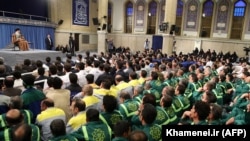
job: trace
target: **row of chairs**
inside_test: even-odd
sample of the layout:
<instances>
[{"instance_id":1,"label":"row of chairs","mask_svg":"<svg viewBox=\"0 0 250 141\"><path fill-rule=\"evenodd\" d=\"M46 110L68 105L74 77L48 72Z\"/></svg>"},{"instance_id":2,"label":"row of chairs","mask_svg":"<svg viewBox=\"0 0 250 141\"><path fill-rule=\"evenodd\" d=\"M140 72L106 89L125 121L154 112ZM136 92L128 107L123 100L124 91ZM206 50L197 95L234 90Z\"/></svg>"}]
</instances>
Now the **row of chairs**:
<instances>
[{"instance_id":1,"label":"row of chairs","mask_svg":"<svg viewBox=\"0 0 250 141\"><path fill-rule=\"evenodd\" d=\"M40 85L44 85L44 84L46 80L46 79L42 80L39 80L34 82L34 84L35 86ZM5 77L0 77L0 87L1 89L3 85L3 81L4 81L6 77L13 77L13 75L9 75ZM23 73L21 74L22 76L30 74L32 74L32 72L26 72L28 73Z\"/></svg>"}]
</instances>

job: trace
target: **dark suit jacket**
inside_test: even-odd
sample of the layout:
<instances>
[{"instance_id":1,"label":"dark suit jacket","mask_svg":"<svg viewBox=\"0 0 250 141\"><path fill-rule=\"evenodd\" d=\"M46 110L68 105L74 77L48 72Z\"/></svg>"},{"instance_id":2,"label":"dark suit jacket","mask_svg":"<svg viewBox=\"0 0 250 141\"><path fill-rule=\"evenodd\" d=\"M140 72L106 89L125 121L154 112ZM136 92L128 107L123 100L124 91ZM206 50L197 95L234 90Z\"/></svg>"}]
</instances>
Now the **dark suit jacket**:
<instances>
[{"instance_id":1,"label":"dark suit jacket","mask_svg":"<svg viewBox=\"0 0 250 141\"><path fill-rule=\"evenodd\" d=\"M121 75L126 83L127 82L129 81L129 78L127 74L122 70L117 70L119 71L116 71L115 77L117 75Z\"/></svg>"},{"instance_id":2,"label":"dark suit jacket","mask_svg":"<svg viewBox=\"0 0 250 141\"><path fill-rule=\"evenodd\" d=\"M47 50L51 50L53 46L53 44L52 37L51 39L50 37L51 43L47 37L45 39L46 48Z\"/></svg>"},{"instance_id":3,"label":"dark suit jacket","mask_svg":"<svg viewBox=\"0 0 250 141\"><path fill-rule=\"evenodd\" d=\"M102 81L103 80L108 79L106 80L110 80L113 85L114 83L114 77L110 74L105 72L99 76L98 77L95 82L99 87Z\"/></svg>"}]
</instances>

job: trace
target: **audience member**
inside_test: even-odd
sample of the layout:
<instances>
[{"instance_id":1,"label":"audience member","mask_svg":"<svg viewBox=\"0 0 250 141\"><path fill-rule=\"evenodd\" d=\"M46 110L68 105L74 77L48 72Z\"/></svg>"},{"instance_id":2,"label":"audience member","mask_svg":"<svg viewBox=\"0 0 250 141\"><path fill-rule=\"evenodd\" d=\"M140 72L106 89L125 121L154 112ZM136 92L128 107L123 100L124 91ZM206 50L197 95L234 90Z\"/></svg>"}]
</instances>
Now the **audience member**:
<instances>
[{"instance_id":1,"label":"audience member","mask_svg":"<svg viewBox=\"0 0 250 141\"><path fill-rule=\"evenodd\" d=\"M113 93L112 94L110 89L111 87L111 82L108 80L103 80L101 83L100 88L98 88L94 89L93 94L95 96L99 99L102 104L103 97L106 95L112 95ZM116 96L115 94L114 96Z\"/></svg>"},{"instance_id":2,"label":"audience member","mask_svg":"<svg viewBox=\"0 0 250 141\"><path fill-rule=\"evenodd\" d=\"M23 123L18 125L13 129L12 135L13 135L12 139L15 141L32 141L32 127L30 125Z\"/></svg>"},{"instance_id":3,"label":"audience member","mask_svg":"<svg viewBox=\"0 0 250 141\"><path fill-rule=\"evenodd\" d=\"M23 85L23 80L22 79L21 72L17 71L14 71L13 74L14 82L14 86L12 87L17 88L18 88L22 90L24 90L25 89Z\"/></svg>"},{"instance_id":4,"label":"audience member","mask_svg":"<svg viewBox=\"0 0 250 141\"><path fill-rule=\"evenodd\" d=\"M6 74L8 75L12 74L13 70L12 71L12 67L7 64L5 64L5 61L3 57L0 57L0 65L3 65L5 68Z\"/></svg>"},{"instance_id":5,"label":"audience member","mask_svg":"<svg viewBox=\"0 0 250 141\"><path fill-rule=\"evenodd\" d=\"M129 75L129 81L130 79L129 84L132 85L134 87L139 86L137 85L141 85L140 81L138 80L137 75L136 73L132 71Z\"/></svg>"},{"instance_id":6,"label":"audience member","mask_svg":"<svg viewBox=\"0 0 250 141\"><path fill-rule=\"evenodd\" d=\"M121 114L117 109L118 106L117 101L115 97L111 95L105 95L103 98L103 107L104 111L100 113L100 118L104 123L108 124L111 129L113 130L114 125L118 122L122 120L123 120L123 116Z\"/></svg>"},{"instance_id":7,"label":"audience member","mask_svg":"<svg viewBox=\"0 0 250 141\"><path fill-rule=\"evenodd\" d=\"M6 113L9 109L8 104L9 106L10 101L10 97L5 95L0 94L0 114Z\"/></svg>"},{"instance_id":8,"label":"audience member","mask_svg":"<svg viewBox=\"0 0 250 141\"><path fill-rule=\"evenodd\" d=\"M78 82L78 78L76 74L74 73L70 73L69 76L70 83L69 86L68 86L64 89L68 89L70 92L70 99L71 101L73 97L77 94L82 91L82 87L76 82Z\"/></svg>"},{"instance_id":9,"label":"audience member","mask_svg":"<svg viewBox=\"0 0 250 141\"><path fill-rule=\"evenodd\" d=\"M43 92L46 96L47 94L47 92L54 89L53 86L53 82L54 78L52 77L48 77L46 81L45 80L44 85L46 85L46 86L43 90Z\"/></svg>"},{"instance_id":10,"label":"audience member","mask_svg":"<svg viewBox=\"0 0 250 141\"><path fill-rule=\"evenodd\" d=\"M5 77L9 75L6 71L6 69L4 65L0 65L0 77Z\"/></svg>"},{"instance_id":11,"label":"audience member","mask_svg":"<svg viewBox=\"0 0 250 141\"><path fill-rule=\"evenodd\" d=\"M32 72L33 71L33 67L31 65L31 60L29 59L24 59L22 67L22 69L26 71L27 72Z\"/></svg>"},{"instance_id":12,"label":"audience member","mask_svg":"<svg viewBox=\"0 0 250 141\"><path fill-rule=\"evenodd\" d=\"M54 77L58 77L57 72L57 66L53 64L49 67L49 71L48 74L49 72L49 77L54 78ZM46 88L47 90L49 86L48 85L47 80L45 80L43 88L45 90Z\"/></svg>"},{"instance_id":13,"label":"audience member","mask_svg":"<svg viewBox=\"0 0 250 141\"><path fill-rule=\"evenodd\" d=\"M104 72L102 74L98 76L95 82L98 86L100 86L102 81L103 80L107 79L110 80L112 85L114 84L114 79L112 75L110 73L110 69L111 69L109 64L104 64Z\"/></svg>"},{"instance_id":14,"label":"audience member","mask_svg":"<svg viewBox=\"0 0 250 141\"><path fill-rule=\"evenodd\" d=\"M34 115L34 119L31 121L34 121L35 120L37 115L41 112L40 105L41 101L45 99L45 97L44 93L39 90L38 90L35 88L34 87L35 77L33 75L29 74L27 75L22 76L23 81L23 85L25 88L26 89L22 92L21 97L23 101L23 103L24 109L28 109L28 110L32 111L33 115Z\"/></svg>"},{"instance_id":15,"label":"audience member","mask_svg":"<svg viewBox=\"0 0 250 141\"><path fill-rule=\"evenodd\" d=\"M64 67L64 70L65 74L61 76L60 77L63 82L62 88L65 88L69 86L70 84L69 74L71 73L71 64L67 63L65 63L63 69Z\"/></svg>"},{"instance_id":16,"label":"audience member","mask_svg":"<svg viewBox=\"0 0 250 141\"><path fill-rule=\"evenodd\" d=\"M66 121L67 123L71 116L70 107L70 91L66 89L62 89L62 87L63 81L58 77L54 77L53 82L53 88L55 88L48 91L47 92L46 97L52 99L54 102L55 107L58 108L62 109L65 113L66 117Z\"/></svg>"},{"instance_id":17,"label":"audience member","mask_svg":"<svg viewBox=\"0 0 250 141\"><path fill-rule=\"evenodd\" d=\"M15 96L20 96L22 91L22 90L18 88L14 88L14 83L15 79L14 81L13 77L6 77L3 83L3 92L2 90L3 95L10 96L10 97Z\"/></svg>"},{"instance_id":18,"label":"audience member","mask_svg":"<svg viewBox=\"0 0 250 141\"><path fill-rule=\"evenodd\" d=\"M85 102L86 106L86 112L89 109L98 109L100 112L100 105L101 107L100 101L97 97L93 95L93 87L90 85L84 85L82 89L82 93L81 94L83 98L81 99Z\"/></svg>"},{"instance_id":19,"label":"audience member","mask_svg":"<svg viewBox=\"0 0 250 141\"><path fill-rule=\"evenodd\" d=\"M144 131L138 130L134 130L136 131L132 131L129 136L128 139L128 141L148 141L148 138Z\"/></svg>"},{"instance_id":20,"label":"audience member","mask_svg":"<svg viewBox=\"0 0 250 141\"><path fill-rule=\"evenodd\" d=\"M77 139L69 134L66 133L66 131L65 122L61 119L54 119L51 123L50 125L50 129L53 136L50 140L51 141L77 141Z\"/></svg>"},{"instance_id":21,"label":"audience member","mask_svg":"<svg viewBox=\"0 0 250 141\"><path fill-rule=\"evenodd\" d=\"M6 120L8 128L5 128L3 132L2 130L0 133L0 139L3 139L7 141L12 138L14 138L13 135L12 131L16 131L18 133L15 133L15 135L19 135L20 129L17 131L16 130L15 127L18 127L21 123L22 125L24 121L23 120L23 114L17 109L13 109L9 110L6 114ZM40 140L40 132L39 128L35 125L34 124L30 124L31 128L32 128L32 132L31 139L32 141L35 140Z\"/></svg>"},{"instance_id":22,"label":"audience member","mask_svg":"<svg viewBox=\"0 0 250 141\"><path fill-rule=\"evenodd\" d=\"M162 133L161 134L162 129L161 131L161 126L160 126L157 124L153 124L154 120L155 121L157 114L156 108L153 105L149 104L144 104L143 108L140 113L139 116L141 118L139 118L142 124L142 127L139 129L145 132L147 136L150 141L158 141L161 139L161 135ZM153 130L154 130L154 132L150 132Z\"/></svg>"},{"instance_id":23,"label":"audience member","mask_svg":"<svg viewBox=\"0 0 250 141\"><path fill-rule=\"evenodd\" d=\"M114 126L114 135L115 137L111 140L114 141L128 141L128 137L131 131L131 128L129 122L122 120L120 121L118 121Z\"/></svg>"},{"instance_id":24,"label":"audience member","mask_svg":"<svg viewBox=\"0 0 250 141\"><path fill-rule=\"evenodd\" d=\"M133 86L126 82L125 81L123 77L124 76L118 75L116 75L115 78L116 87L118 91L117 90L117 95L118 99L120 97L120 93L123 92L127 92L132 98L133 94Z\"/></svg>"},{"instance_id":25,"label":"audience member","mask_svg":"<svg viewBox=\"0 0 250 141\"><path fill-rule=\"evenodd\" d=\"M222 117L223 109L220 105L214 103L210 103L210 112L207 118L208 124L209 125L222 125L222 120L221 122Z\"/></svg>"},{"instance_id":26,"label":"audience member","mask_svg":"<svg viewBox=\"0 0 250 141\"><path fill-rule=\"evenodd\" d=\"M41 81L43 82L36 83L36 85L37 89L41 89L39 90L43 91L44 85L45 82L48 77L49 76L45 76L45 69L43 67L39 67L41 68L38 68L38 75L35 80L36 81Z\"/></svg>"},{"instance_id":27,"label":"audience member","mask_svg":"<svg viewBox=\"0 0 250 141\"><path fill-rule=\"evenodd\" d=\"M35 63L36 67L36 69L32 71L32 74L37 78L39 74L38 73L38 69L42 67L43 69L44 67L44 74L42 75L47 76L49 76L48 70L49 72L49 67L42 62L41 60L37 60Z\"/></svg>"},{"instance_id":28,"label":"audience member","mask_svg":"<svg viewBox=\"0 0 250 141\"><path fill-rule=\"evenodd\" d=\"M52 134L50 129L50 125L53 120L56 119L60 119L64 121L64 124L66 119L64 111L59 108L54 107L54 101L50 99L46 99L41 102L41 113L37 115L36 122L36 124L40 127L41 131L41 136L42 140L50 140L48 139L52 138Z\"/></svg>"},{"instance_id":29,"label":"audience member","mask_svg":"<svg viewBox=\"0 0 250 141\"><path fill-rule=\"evenodd\" d=\"M133 115L135 115L139 107L140 103L136 101L133 101L130 95L131 94L129 94L126 92L121 92L121 94L119 98L120 98L119 110L120 112L126 120L130 121Z\"/></svg>"},{"instance_id":30,"label":"audience member","mask_svg":"<svg viewBox=\"0 0 250 141\"><path fill-rule=\"evenodd\" d=\"M86 60L85 65L85 69L86 73L88 73L89 75L89 73L93 67L92 66L92 61L89 59L91 58L87 59Z\"/></svg>"},{"instance_id":31,"label":"audience member","mask_svg":"<svg viewBox=\"0 0 250 141\"><path fill-rule=\"evenodd\" d=\"M189 111L185 111L183 114L181 118L181 120L179 124L182 125L208 125L207 121L206 120L209 115L210 111L210 108L209 103L208 103L201 101L196 101L194 105L193 105L191 110Z\"/></svg>"},{"instance_id":32,"label":"audience member","mask_svg":"<svg viewBox=\"0 0 250 141\"><path fill-rule=\"evenodd\" d=\"M94 60L93 65L94 66L89 72L89 74L93 74L94 76L94 83L100 75L104 73L99 69L100 62L96 60Z\"/></svg>"},{"instance_id":33,"label":"audience member","mask_svg":"<svg viewBox=\"0 0 250 141\"><path fill-rule=\"evenodd\" d=\"M49 56L45 58L45 62L46 60L45 64L47 67L51 67L50 66L54 64L52 63L51 62L51 56L50 58Z\"/></svg>"},{"instance_id":34,"label":"audience member","mask_svg":"<svg viewBox=\"0 0 250 141\"><path fill-rule=\"evenodd\" d=\"M96 89L100 87L94 83L94 75L92 74L88 74L85 76L87 83L87 84L91 85L94 89Z\"/></svg>"},{"instance_id":35,"label":"audience member","mask_svg":"<svg viewBox=\"0 0 250 141\"><path fill-rule=\"evenodd\" d=\"M79 63L84 62L82 54L78 54L77 57L76 62L75 60L76 64Z\"/></svg>"},{"instance_id":36,"label":"audience member","mask_svg":"<svg viewBox=\"0 0 250 141\"><path fill-rule=\"evenodd\" d=\"M85 102L80 99L76 98L77 99L73 99L71 103L71 107L70 107L73 117L70 118L67 124L66 131L68 133L70 133L79 129L81 126L82 125L86 123L86 113L85 109L86 107Z\"/></svg>"},{"instance_id":37,"label":"audience member","mask_svg":"<svg viewBox=\"0 0 250 141\"><path fill-rule=\"evenodd\" d=\"M106 124L100 121L99 116L99 111L95 109L89 109L86 113L86 119L87 123L81 127L75 132L71 133L79 140L95 140L110 141L112 137L112 132L109 126Z\"/></svg>"},{"instance_id":38,"label":"audience member","mask_svg":"<svg viewBox=\"0 0 250 141\"><path fill-rule=\"evenodd\" d=\"M87 82L86 78L85 78L87 74L85 70L84 71L85 65L83 62L80 62L76 64L76 70L79 72L76 73L78 78L78 83L82 88L83 86L83 85L87 84Z\"/></svg>"},{"instance_id":39,"label":"audience member","mask_svg":"<svg viewBox=\"0 0 250 141\"><path fill-rule=\"evenodd\" d=\"M23 114L24 122L24 123L31 124L33 117L33 113L29 110L27 110L23 109L23 102L20 96L15 96L11 97L9 105L9 109L16 109L21 110L19 111ZM6 119L6 113L4 113L0 115L0 130L5 128L8 127Z\"/></svg>"}]
</instances>

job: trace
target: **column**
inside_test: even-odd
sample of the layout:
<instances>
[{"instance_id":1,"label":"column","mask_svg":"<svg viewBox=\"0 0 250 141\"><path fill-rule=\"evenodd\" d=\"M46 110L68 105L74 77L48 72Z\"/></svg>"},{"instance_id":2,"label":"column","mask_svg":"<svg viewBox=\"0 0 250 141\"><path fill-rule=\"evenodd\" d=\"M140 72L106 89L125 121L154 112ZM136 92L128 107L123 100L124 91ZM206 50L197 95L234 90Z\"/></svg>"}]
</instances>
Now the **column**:
<instances>
[{"instance_id":1,"label":"column","mask_svg":"<svg viewBox=\"0 0 250 141\"><path fill-rule=\"evenodd\" d=\"M108 0L99 0L98 3L98 17L100 25L101 31L104 24L106 24L106 26L105 30L107 30L107 22L108 8Z\"/></svg>"},{"instance_id":2,"label":"column","mask_svg":"<svg viewBox=\"0 0 250 141\"><path fill-rule=\"evenodd\" d=\"M177 0L166 0L165 9L165 15L164 22L168 22L168 28L165 34L161 35L163 36L163 45L162 50L163 52L169 54L167 55L171 55L174 50L173 48L174 38L175 35L174 34L172 35L168 34L170 33L171 25L175 25L176 19L177 2Z\"/></svg>"},{"instance_id":3,"label":"column","mask_svg":"<svg viewBox=\"0 0 250 141\"><path fill-rule=\"evenodd\" d=\"M171 27L171 25L175 25L176 19L177 2L179 0L166 0L165 9L165 15L164 22L168 22L169 24L169 26L167 32L169 32Z\"/></svg>"},{"instance_id":4,"label":"column","mask_svg":"<svg viewBox=\"0 0 250 141\"><path fill-rule=\"evenodd\" d=\"M101 52L107 53L105 52L107 52L106 49L106 44L107 32L105 31L97 31L98 36L97 51L99 55Z\"/></svg>"},{"instance_id":5,"label":"column","mask_svg":"<svg viewBox=\"0 0 250 141\"><path fill-rule=\"evenodd\" d=\"M48 15L50 22L52 22L57 23L58 21L58 1L48 1Z\"/></svg>"},{"instance_id":6,"label":"column","mask_svg":"<svg viewBox=\"0 0 250 141\"><path fill-rule=\"evenodd\" d=\"M174 50L173 44L174 46L173 42L174 44L174 36L173 35L165 34L161 35L163 36L163 37L162 52L167 54L169 57L171 55Z\"/></svg>"},{"instance_id":7,"label":"column","mask_svg":"<svg viewBox=\"0 0 250 141\"><path fill-rule=\"evenodd\" d=\"M108 19L103 17L106 16L107 18L108 10L108 0L99 0L98 3L98 19L100 24L99 28L101 29L98 31L97 32L98 36L97 51L99 55L102 52L106 53L106 46L107 30L107 23L106 19ZM102 28L105 23L106 25L106 26L105 30L102 30Z\"/></svg>"}]
</instances>

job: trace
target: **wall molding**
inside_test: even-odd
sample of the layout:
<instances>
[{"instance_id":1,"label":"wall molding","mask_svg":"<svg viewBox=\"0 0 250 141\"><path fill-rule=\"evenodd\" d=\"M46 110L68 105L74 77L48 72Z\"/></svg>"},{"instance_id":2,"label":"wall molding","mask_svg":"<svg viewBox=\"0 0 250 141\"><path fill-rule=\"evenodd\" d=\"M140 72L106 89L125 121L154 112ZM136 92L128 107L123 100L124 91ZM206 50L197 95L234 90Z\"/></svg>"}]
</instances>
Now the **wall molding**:
<instances>
[{"instance_id":1,"label":"wall molding","mask_svg":"<svg viewBox=\"0 0 250 141\"><path fill-rule=\"evenodd\" d=\"M23 19L8 17L0 16L0 23L16 24L23 25L39 26L48 27L56 28L59 25L51 22L42 21L34 20L27 19Z\"/></svg>"}]
</instances>

